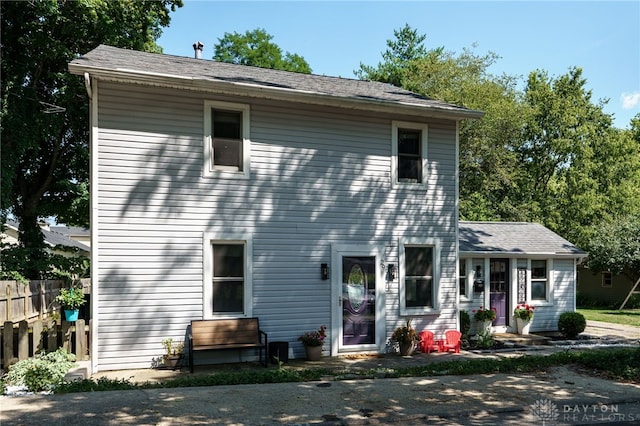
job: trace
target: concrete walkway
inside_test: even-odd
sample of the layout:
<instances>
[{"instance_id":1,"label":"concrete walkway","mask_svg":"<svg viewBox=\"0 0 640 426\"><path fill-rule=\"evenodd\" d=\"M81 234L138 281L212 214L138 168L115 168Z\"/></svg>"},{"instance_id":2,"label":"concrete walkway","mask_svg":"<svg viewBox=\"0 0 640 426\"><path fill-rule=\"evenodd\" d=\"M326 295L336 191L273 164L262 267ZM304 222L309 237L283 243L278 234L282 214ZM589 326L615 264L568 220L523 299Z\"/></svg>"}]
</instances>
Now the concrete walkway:
<instances>
[{"instance_id":1,"label":"concrete walkway","mask_svg":"<svg viewBox=\"0 0 640 426\"><path fill-rule=\"evenodd\" d=\"M568 366L530 374L497 374L390 379L374 374L365 379L337 380L332 376L316 382L99 392L61 395L34 395L19 397L0 396L0 425L170 425L193 424L247 425L288 425L311 424L335 425L386 424L445 424L449 425L510 424L589 424L616 422L640 423L640 384L612 382L599 377L595 374ZM294 360L287 364L287 368L308 368L314 366L352 371L377 371L383 376L386 369L454 359L461 360L478 358L516 356L526 353L546 354L569 349L552 346L533 346L522 350L486 353L465 352L460 354L416 354L410 358L395 355L375 356L327 357L313 363ZM99 377L123 378L134 381L161 380L188 372L149 369L101 373ZM585 333L595 339L626 339L636 345L640 330L626 328L613 331L611 327L590 323ZM210 374L209 367L199 367L194 374Z\"/></svg>"}]
</instances>

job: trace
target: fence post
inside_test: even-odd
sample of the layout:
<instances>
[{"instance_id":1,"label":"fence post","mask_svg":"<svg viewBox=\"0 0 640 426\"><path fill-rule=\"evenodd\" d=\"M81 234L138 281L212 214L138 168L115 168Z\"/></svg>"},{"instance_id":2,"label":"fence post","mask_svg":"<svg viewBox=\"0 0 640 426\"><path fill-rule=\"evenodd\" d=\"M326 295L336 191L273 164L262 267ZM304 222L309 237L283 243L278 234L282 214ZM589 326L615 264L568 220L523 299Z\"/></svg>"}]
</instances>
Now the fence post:
<instances>
[{"instance_id":1,"label":"fence post","mask_svg":"<svg viewBox=\"0 0 640 426\"><path fill-rule=\"evenodd\" d=\"M62 346L65 350L67 353L71 353L71 323L70 323L66 321L62 321L61 327L62 335Z\"/></svg>"},{"instance_id":2,"label":"fence post","mask_svg":"<svg viewBox=\"0 0 640 426\"><path fill-rule=\"evenodd\" d=\"M35 354L43 350L42 338L43 324L42 320L37 320L32 324L33 340L33 353Z\"/></svg>"},{"instance_id":3,"label":"fence post","mask_svg":"<svg viewBox=\"0 0 640 426\"><path fill-rule=\"evenodd\" d=\"M86 345L85 326L85 322L82 318L76 321L75 330L75 334L76 332L75 338L76 358L78 361L86 359Z\"/></svg>"},{"instance_id":4,"label":"fence post","mask_svg":"<svg viewBox=\"0 0 640 426\"><path fill-rule=\"evenodd\" d=\"M23 320L19 322L18 333L18 360L21 360L29 358L29 335L28 324L27 320Z\"/></svg>"},{"instance_id":5,"label":"fence post","mask_svg":"<svg viewBox=\"0 0 640 426\"><path fill-rule=\"evenodd\" d=\"M49 352L54 350L58 347L57 338L57 325L54 321L50 321L47 333L48 334L47 345L47 351Z\"/></svg>"},{"instance_id":6,"label":"fence post","mask_svg":"<svg viewBox=\"0 0 640 426\"><path fill-rule=\"evenodd\" d=\"M13 318L12 309L12 297L11 284L8 284L6 288L7 304L7 317L4 319L7 321L11 320Z\"/></svg>"},{"instance_id":7,"label":"fence post","mask_svg":"<svg viewBox=\"0 0 640 426\"><path fill-rule=\"evenodd\" d=\"M3 350L4 354L3 361L3 365L5 369L9 366L14 357L13 352L13 323L10 321L5 321L3 331Z\"/></svg>"}]
</instances>

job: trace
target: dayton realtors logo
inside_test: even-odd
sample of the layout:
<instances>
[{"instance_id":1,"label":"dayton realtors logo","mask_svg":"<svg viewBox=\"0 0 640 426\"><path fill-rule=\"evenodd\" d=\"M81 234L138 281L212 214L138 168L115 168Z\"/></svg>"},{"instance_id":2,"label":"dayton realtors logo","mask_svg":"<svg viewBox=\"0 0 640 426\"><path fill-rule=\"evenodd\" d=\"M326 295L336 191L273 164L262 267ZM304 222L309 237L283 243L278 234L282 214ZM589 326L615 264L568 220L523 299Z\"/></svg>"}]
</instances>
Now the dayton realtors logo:
<instances>
[{"instance_id":1,"label":"dayton realtors logo","mask_svg":"<svg viewBox=\"0 0 640 426\"><path fill-rule=\"evenodd\" d=\"M548 399L542 399L536 401L529 409L534 418L541 421L543 425L549 425L559 421L584 424L592 423L613 422L630 422L640 420L640 415L631 413L620 413L619 408L617 404L565 404L560 407Z\"/></svg>"}]
</instances>

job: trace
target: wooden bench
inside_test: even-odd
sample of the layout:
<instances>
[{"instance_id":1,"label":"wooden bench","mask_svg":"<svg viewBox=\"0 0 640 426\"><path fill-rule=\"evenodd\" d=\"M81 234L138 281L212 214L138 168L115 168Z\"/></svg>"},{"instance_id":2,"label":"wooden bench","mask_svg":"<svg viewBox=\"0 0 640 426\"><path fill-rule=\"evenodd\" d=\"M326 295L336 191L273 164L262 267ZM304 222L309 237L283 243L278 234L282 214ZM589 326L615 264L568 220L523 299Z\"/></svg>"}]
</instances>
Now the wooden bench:
<instances>
[{"instance_id":1,"label":"wooden bench","mask_svg":"<svg viewBox=\"0 0 640 426\"><path fill-rule=\"evenodd\" d=\"M236 349L240 350L252 348L259 348L259 360L266 368L267 364L267 359L266 354L263 358L263 351L266 351L267 345L267 334L260 330L258 318L239 318L231 319L192 320L189 335L189 361L190 371L193 372L193 351L216 350L223 350Z\"/></svg>"}]
</instances>

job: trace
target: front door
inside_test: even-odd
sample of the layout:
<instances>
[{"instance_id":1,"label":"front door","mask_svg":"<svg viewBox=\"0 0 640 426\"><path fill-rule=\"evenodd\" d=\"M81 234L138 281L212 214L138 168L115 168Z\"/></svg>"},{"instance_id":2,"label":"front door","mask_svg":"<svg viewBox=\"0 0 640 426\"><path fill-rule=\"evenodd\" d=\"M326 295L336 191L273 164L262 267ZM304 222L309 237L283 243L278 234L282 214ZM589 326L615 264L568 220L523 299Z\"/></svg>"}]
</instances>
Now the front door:
<instances>
[{"instance_id":1,"label":"front door","mask_svg":"<svg viewBox=\"0 0 640 426\"><path fill-rule=\"evenodd\" d=\"M503 326L507 325L508 313L507 315L508 310L509 274L509 259L490 259L490 273L489 277L490 291L490 307L496 310L496 319L492 324L496 326Z\"/></svg>"},{"instance_id":2,"label":"front door","mask_svg":"<svg viewBox=\"0 0 640 426\"><path fill-rule=\"evenodd\" d=\"M341 315L342 335L340 345L341 349L357 349L365 345L373 345L377 342L375 333L376 325L376 256L341 256L341 292L342 310Z\"/></svg>"}]
</instances>

